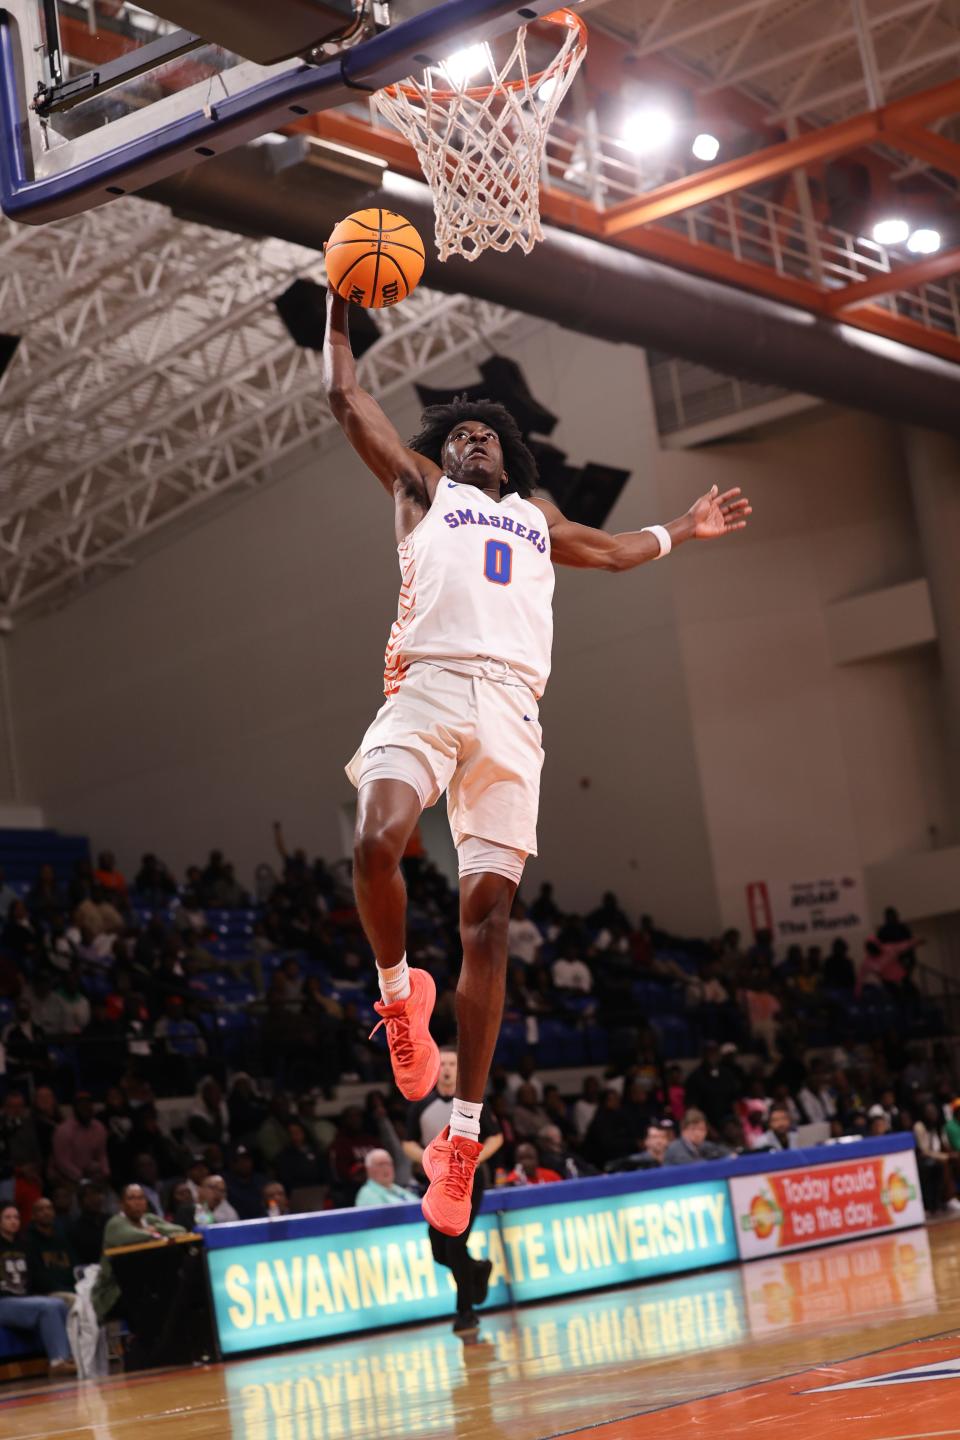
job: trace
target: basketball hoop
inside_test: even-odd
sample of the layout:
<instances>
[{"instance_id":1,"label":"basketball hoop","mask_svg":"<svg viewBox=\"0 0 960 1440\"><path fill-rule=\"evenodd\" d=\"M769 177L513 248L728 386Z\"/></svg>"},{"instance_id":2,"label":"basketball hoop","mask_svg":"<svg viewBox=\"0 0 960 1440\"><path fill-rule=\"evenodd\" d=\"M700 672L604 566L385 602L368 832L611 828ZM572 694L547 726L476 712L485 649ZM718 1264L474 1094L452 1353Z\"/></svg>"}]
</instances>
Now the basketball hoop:
<instances>
[{"instance_id":1,"label":"basketball hoop","mask_svg":"<svg viewBox=\"0 0 960 1440\"><path fill-rule=\"evenodd\" d=\"M448 65L439 67L444 84L436 84L436 71L427 69L422 77L387 87L373 96L379 112L396 126L414 148L434 197L437 247L441 261L455 254L471 261L487 248L504 252L517 243L526 254L543 238L539 213L540 172L547 135L558 108L586 53L587 33L583 21L569 9L560 9L542 18L563 30L561 48L547 67L533 74L527 68L525 25L519 28L509 58L499 66L488 44L476 47L479 62L489 70L492 84L469 86L469 75L459 81Z\"/></svg>"}]
</instances>

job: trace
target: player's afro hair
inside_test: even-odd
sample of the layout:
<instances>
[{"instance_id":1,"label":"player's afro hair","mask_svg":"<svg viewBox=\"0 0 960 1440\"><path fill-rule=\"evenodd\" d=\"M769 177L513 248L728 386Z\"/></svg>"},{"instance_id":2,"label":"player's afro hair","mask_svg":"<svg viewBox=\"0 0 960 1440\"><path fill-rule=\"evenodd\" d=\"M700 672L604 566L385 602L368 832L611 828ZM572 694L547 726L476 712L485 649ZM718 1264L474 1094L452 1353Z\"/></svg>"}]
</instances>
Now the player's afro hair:
<instances>
[{"instance_id":1,"label":"player's afro hair","mask_svg":"<svg viewBox=\"0 0 960 1440\"><path fill-rule=\"evenodd\" d=\"M456 425L466 420L480 421L496 431L503 452L504 466L509 482L504 493L516 493L525 498L534 493L539 480L536 459L526 445L516 421L506 408L498 403L483 399L474 401L461 394L448 404L428 406L422 413L420 431L408 442L409 448L443 467L442 452L448 436Z\"/></svg>"}]
</instances>

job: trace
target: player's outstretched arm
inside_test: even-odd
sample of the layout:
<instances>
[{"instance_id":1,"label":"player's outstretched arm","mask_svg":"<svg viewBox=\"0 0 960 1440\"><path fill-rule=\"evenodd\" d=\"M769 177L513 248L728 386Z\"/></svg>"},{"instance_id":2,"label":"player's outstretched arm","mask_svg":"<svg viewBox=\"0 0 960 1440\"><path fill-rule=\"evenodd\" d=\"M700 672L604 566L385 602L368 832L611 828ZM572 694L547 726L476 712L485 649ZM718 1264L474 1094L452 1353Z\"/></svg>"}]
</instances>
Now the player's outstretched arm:
<instances>
[{"instance_id":1,"label":"player's outstretched arm","mask_svg":"<svg viewBox=\"0 0 960 1440\"><path fill-rule=\"evenodd\" d=\"M389 493L393 494L398 481L405 482L413 488L423 490L428 481L438 476L440 472L432 462L408 449L376 400L358 385L348 329L348 306L330 286L327 293L327 322L323 353L323 384L330 408L353 448Z\"/></svg>"},{"instance_id":2,"label":"player's outstretched arm","mask_svg":"<svg viewBox=\"0 0 960 1440\"><path fill-rule=\"evenodd\" d=\"M624 571L658 558L661 552L660 540L649 530L613 534L568 520L552 502L537 498L532 501L546 515L551 543L551 557L557 563L575 567ZM752 507L738 486L722 493L715 484L710 491L695 502L686 513L664 526L670 537L671 548L692 539L716 539L745 528Z\"/></svg>"}]
</instances>

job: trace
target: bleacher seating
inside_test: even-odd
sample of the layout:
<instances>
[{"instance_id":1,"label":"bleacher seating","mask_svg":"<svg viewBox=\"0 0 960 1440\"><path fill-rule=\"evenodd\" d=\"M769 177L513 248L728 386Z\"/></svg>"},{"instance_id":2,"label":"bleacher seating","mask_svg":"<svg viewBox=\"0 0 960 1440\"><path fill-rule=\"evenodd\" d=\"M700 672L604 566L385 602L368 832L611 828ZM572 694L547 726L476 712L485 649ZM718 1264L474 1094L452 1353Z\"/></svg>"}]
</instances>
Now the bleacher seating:
<instances>
[{"instance_id":1,"label":"bleacher seating","mask_svg":"<svg viewBox=\"0 0 960 1440\"><path fill-rule=\"evenodd\" d=\"M54 868L58 882L66 886L72 878L77 861L90 859L89 843L87 837L63 835L53 829L0 829L0 864L11 886L25 895L35 880L42 864L51 864Z\"/></svg>"}]
</instances>

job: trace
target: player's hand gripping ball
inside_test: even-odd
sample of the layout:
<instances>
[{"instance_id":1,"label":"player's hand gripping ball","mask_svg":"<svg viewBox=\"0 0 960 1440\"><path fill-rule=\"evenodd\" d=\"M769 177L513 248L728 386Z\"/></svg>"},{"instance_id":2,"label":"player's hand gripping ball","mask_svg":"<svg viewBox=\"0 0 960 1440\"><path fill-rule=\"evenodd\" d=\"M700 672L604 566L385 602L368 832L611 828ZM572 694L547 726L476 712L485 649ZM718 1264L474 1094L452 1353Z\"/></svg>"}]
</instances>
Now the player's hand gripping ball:
<instances>
[{"instance_id":1,"label":"player's hand gripping ball","mask_svg":"<svg viewBox=\"0 0 960 1440\"><path fill-rule=\"evenodd\" d=\"M336 225L325 247L325 256L328 281L345 301L367 308L379 308L399 303L411 293L422 277L425 258L424 246L420 234L407 219L389 210L372 208L355 212Z\"/></svg>"}]
</instances>

